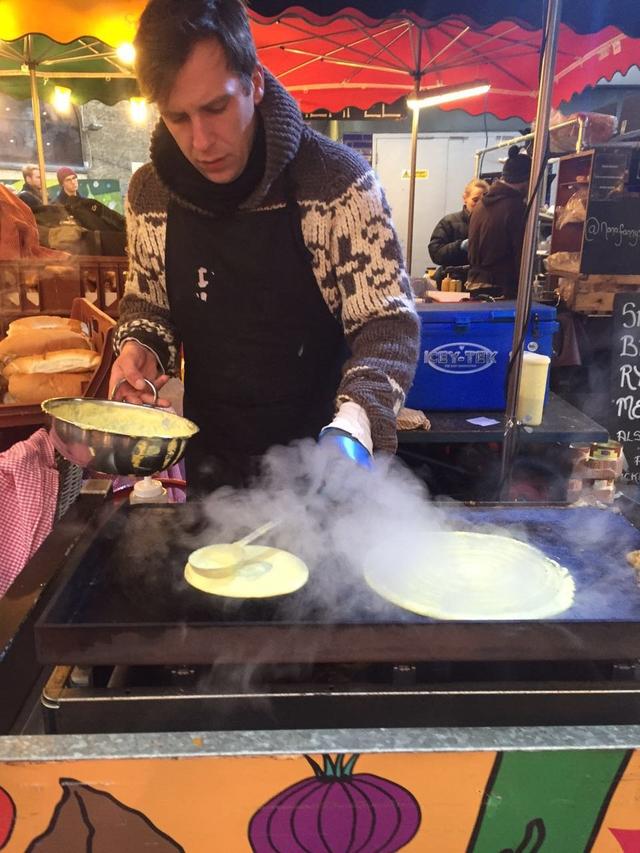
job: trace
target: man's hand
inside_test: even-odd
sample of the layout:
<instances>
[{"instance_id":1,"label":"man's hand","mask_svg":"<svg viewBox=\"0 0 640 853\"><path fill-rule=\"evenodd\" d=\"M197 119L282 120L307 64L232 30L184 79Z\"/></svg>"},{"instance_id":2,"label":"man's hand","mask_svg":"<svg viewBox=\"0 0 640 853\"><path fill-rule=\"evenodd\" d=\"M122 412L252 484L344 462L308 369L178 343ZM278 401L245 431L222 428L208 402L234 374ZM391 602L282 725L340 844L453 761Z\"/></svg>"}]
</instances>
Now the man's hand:
<instances>
[{"instance_id":1,"label":"man's hand","mask_svg":"<svg viewBox=\"0 0 640 853\"><path fill-rule=\"evenodd\" d=\"M150 380L158 390L164 386L169 379L167 375L159 373L158 361L153 352L135 341L131 340L125 342L118 357L114 361L111 372L109 385L110 397L113 393L113 390L120 380L125 379L116 392L114 399L137 404L150 404L154 403L153 395L144 380ZM168 407L171 403L167 399L158 397L155 404L162 407Z\"/></svg>"},{"instance_id":2,"label":"man's hand","mask_svg":"<svg viewBox=\"0 0 640 853\"><path fill-rule=\"evenodd\" d=\"M341 455L349 459L361 467L368 469L372 468L372 458L368 450L351 434L343 430L328 426L323 429L319 436L319 444L331 444L338 449Z\"/></svg>"},{"instance_id":3,"label":"man's hand","mask_svg":"<svg viewBox=\"0 0 640 853\"><path fill-rule=\"evenodd\" d=\"M373 450L370 423L366 411L359 405L351 401L346 401L341 404L333 421L321 431L319 438L320 443L331 443L339 449L340 453L365 468L370 468L372 463L371 455Z\"/></svg>"}]
</instances>

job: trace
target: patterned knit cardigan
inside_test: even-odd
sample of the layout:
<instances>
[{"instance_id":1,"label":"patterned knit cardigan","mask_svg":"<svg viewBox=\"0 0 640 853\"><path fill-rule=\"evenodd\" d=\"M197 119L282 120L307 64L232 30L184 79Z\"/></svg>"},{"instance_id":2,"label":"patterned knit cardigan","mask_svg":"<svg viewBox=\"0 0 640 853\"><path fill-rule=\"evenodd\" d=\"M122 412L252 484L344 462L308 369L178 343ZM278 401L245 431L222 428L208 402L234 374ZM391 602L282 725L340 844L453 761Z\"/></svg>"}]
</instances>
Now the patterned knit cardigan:
<instances>
[{"instance_id":1,"label":"patterned knit cardigan","mask_svg":"<svg viewBox=\"0 0 640 853\"><path fill-rule=\"evenodd\" d=\"M305 125L296 103L281 85L267 71L265 95L260 107L266 134L266 164L264 178L240 208L250 213L285 205L283 169L288 164L301 214L303 239L312 257L312 269L329 310L341 321L351 354L344 367L335 405L351 399L366 410L371 424L374 449L394 452L396 445L395 419L414 374L419 344L418 322L400 248L383 192L368 164L357 153L314 132ZM138 169L130 183L126 207L129 248L129 269L115 340L116 353L126 339L134 338L154 350L167 373L176 373L179 339L170 315L165 278L165 244L169 196L207 217L211 216L162 183L153 164L154 145L152 141L151 162Z\"/></svg>"}]
</instances>

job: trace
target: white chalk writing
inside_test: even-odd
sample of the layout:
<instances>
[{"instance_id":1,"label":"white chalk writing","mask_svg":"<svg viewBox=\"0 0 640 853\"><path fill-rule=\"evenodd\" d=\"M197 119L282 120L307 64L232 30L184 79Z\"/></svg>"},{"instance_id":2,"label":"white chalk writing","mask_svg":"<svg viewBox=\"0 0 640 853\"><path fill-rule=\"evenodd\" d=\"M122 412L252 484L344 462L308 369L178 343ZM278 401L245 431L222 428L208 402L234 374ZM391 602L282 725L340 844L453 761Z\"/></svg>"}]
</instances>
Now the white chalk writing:
<instances>
[{"instance_id":1,"label":"white chalk writing","mask_svg":"<svg viewBox=\"0 0 640 853\"><path fill-rule=\"evenodd\" d=\"M640 370L636 365L630 364L623 364L619 366L620 382L620 388L627 388L628 390L635 391L640 390Z\"/></svg>"},{"instance_id":2,"label":"white chalk writing","mask_svg":"<svg viewBox=\"0 0 640 853\"><path fill-rule=\"evenodd\" d=\"M626 302L622 308L623 328L632 328L640 326L640 311L634 302Z\"/></svg>"},{"instance_id":3,"label":"white chalk writing","mask_svg":"<svg viewBox=\"0 0 640 853\"><path fill-rule=\"evenodd\" d=\"M616 225L611 225L605 220L601 220L594 216L587 218L585 232L585 240L590 243L599 238L608 242L612 242L615 247L620 247L624 245L631 247L636 247L640 242L640 229L625 227L624 223L620 223Z\"/></svg>"},{"instance_id":4,"label":"white chalk writing","mask_svg":"<svg viewBox=\"0 0 640 853\"><path fill-rule=\"evenodd\" d=\"M627 430L621 429L617 431L616 436L617 441L625 443L636 441L640 441L640 430Z\"/></svg>"},{"instance_id":5,"label":"white chalk writing","mask_svg":"<svg viewBox=\"0 0 640 853\"><path fill-rule=\"evenodd\" d=\"M630 420L636 420L640 419L640 400L635 400L632 394L627 396L616 398L615 403L618 418L625 417Z\"/></svg>"}]
</instances>

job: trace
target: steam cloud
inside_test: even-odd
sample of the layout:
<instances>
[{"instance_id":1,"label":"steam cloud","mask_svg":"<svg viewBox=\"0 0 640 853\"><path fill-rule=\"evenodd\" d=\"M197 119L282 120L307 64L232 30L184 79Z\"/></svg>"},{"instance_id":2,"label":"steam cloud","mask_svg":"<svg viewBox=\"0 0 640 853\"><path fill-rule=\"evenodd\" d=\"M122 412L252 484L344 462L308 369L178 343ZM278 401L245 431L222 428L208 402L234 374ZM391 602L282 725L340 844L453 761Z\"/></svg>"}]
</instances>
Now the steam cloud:
<instances>
[{"instance_id":1,"label":"steam cloud","mask_svg":"<svg viewBox=\"0 0 640 853\"><path fill-rule=\"evenodd\" d=\"M345 596L345 586L351 579L353 595L363 585L362 571L365 566L383 566L393 571L424 554L429 547L429 533L446 528L443 511L431 501L424 485L394 457L377 456L373 470L366 470L343 458L333 446L309 441L271 448L265 457L261 477L247 490L219 489L205 501L205 510L212 524L202 539L211 542L232 542L267 521L278 521L278 526L262 540L299 556L314 573L314 589L318 596L317 606L335 618L354 609L354 598Z\"/></svg>"}]
</instances>

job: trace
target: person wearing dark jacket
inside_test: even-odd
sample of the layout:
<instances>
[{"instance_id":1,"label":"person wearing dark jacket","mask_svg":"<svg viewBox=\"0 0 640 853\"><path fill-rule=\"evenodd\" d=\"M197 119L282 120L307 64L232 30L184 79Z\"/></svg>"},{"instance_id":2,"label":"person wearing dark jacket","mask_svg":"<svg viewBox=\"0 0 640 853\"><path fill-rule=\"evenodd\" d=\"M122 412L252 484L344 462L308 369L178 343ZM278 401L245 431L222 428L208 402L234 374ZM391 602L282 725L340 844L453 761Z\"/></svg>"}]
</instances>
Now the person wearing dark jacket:
<instances>
[{"instance_id":1,"label":"person wearing dark jacket","mask_svg":"<svg viewBox=\"0 0 640 853\"><path fill-rule=\"evenodd\" d=\"M471 220L469 231L469 256L470 268L467 280L467 290L484 292L494 296L516 298L526 217L526 199L531 169L531 158L515 145L509 148L509 154L503 168L501 179L494 183L478 205Z\"/></svg>"},{"instance_id":2,"label":"person wearing dark jacket","mask_svg":"<svg viewBox=\"0 0 640 853\"><path fill-rule=\"evenodd\" d=\"M56 199L56 203L66 205L73 204L80 196L78 190L78 180L77 173L72 169L68 167L61 167L56 173L58 182L61 188Z\"/></svg>"},{"instance_id":3,"label":"person wearing dark jacket","mask_svg":"<svg viewBox=\"0 0 640 853\"><path fill-rule=\"evenodd\" d=\"M43 205L41 190L41 179L39 167L33 164L23 166L22 171L24 182L23 186L19 192L18 197L29 206L31 210L35 210Z\"/></svg>"},{"instance_id":4,"label":"person wearing dark jacket","mask_svg":"<svg viewBox=\"0 0 640 853\"><path fill-rule=\"evenodd\" d=\"M436 273L436 280L441 280L444 276L444 267L455 266L463 266L468 264L467 243L470 217L473 210L489 188L489 184L485 181L480 179L474 179L467 184L463 193L463 206L462 210L447 215L441 219L433 230L428 247L431 259L441 267Z\"/></svg>"}]
</instances>

